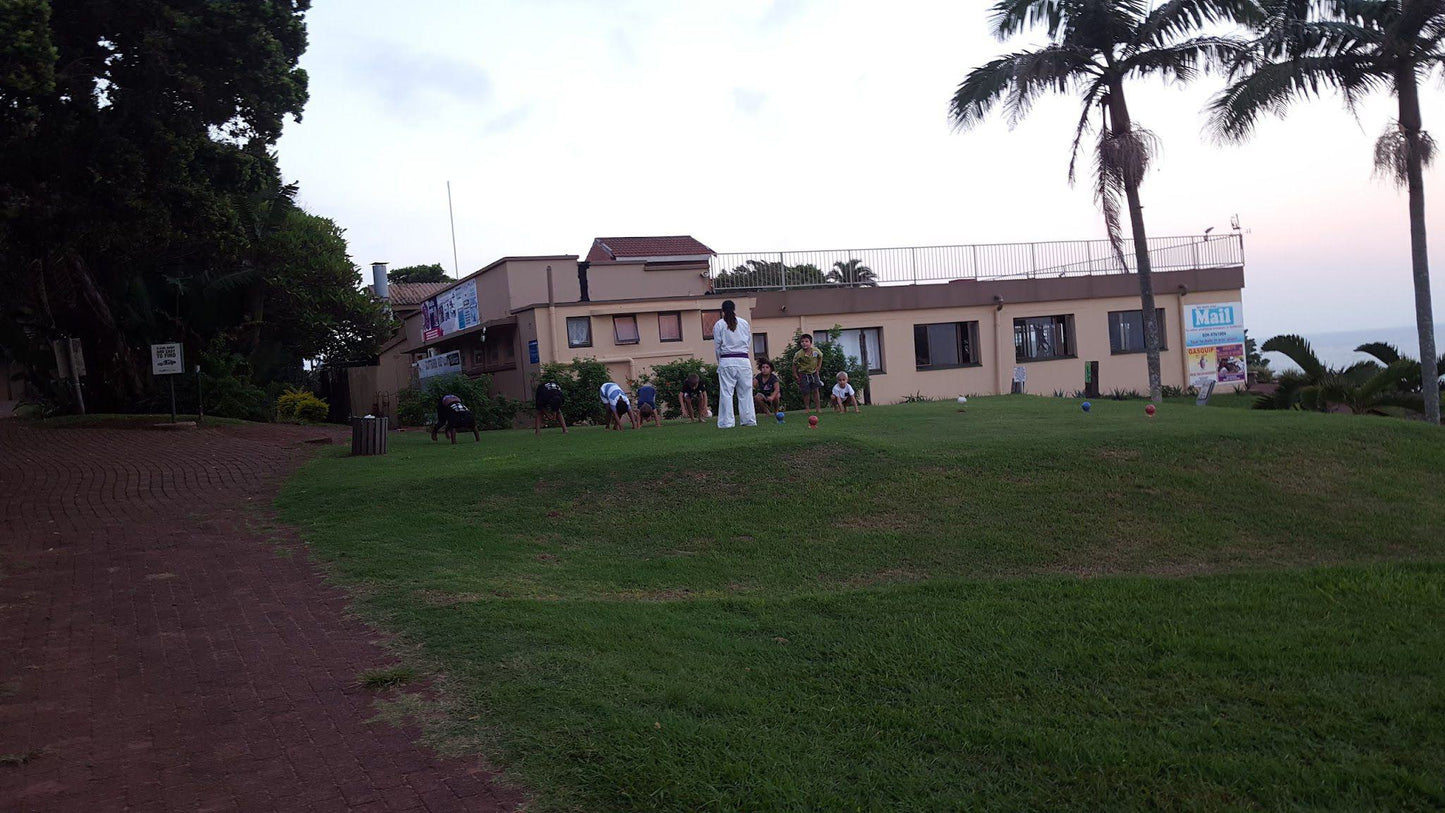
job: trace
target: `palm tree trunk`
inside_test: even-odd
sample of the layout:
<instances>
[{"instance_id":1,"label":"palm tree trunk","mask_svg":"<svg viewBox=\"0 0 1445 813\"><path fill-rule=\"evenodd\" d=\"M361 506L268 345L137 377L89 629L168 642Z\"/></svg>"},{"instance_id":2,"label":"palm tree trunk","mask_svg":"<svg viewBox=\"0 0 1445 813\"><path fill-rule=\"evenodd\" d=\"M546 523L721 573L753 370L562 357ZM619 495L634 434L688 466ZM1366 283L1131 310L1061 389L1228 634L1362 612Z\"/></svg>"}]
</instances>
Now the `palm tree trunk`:
<instances>
[{"instance_id":1,"label":"palm tree trunk","mask_svg":"<svg viewBox=\"0 0 1445 813\"><path fill-rule=\"evenodd\" d=\"M1140 290L1141 320L1144 329L1147 371L1151 401L1162 404L1160 349L1160 332L1157 319L1147 239L1138 187L1139 177L1127 177L1125 187ZM1132 134L1132 126L1122 88L1122 81L1110 82L1109 107L1112 133L1116 138Z\"/></svg>"},{"instance_id":2,"label":"palm tree trunk","mask_svg":"<svg viewBox=\"0 0 1445 813\"><path fill-rule=\"evenodd\" d=\"M1399 105L1399 124L1407 139L1407 180L1412 262L1417 328L1419 340L1425 419L1436 426L1441 423L1439 377L1431 375L1431 361L1437 358L1428 263L1421 136L1422 125L1417 80L1413 65L1407 65L1397 72L1396 82Z\"/></svg>"}]
</instances>

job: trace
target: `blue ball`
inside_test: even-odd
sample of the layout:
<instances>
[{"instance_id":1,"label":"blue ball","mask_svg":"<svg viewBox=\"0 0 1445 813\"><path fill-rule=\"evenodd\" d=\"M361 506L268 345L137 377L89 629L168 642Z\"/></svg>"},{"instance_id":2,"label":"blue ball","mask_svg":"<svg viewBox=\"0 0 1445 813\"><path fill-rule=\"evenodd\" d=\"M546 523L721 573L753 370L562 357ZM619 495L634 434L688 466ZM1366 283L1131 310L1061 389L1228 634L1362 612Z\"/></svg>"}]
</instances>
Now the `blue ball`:
<instances>
[{"instance_id":1,"label":"blue ball","mask_svg":"<svg viewBox=\"0 0 1445 813\"><path fill-rule=\"evenodd\" d=\"M776 419L778 423L783 423L785 418L785 412L779 410L776 414Z\"/></svg>"},{"instance_id":2,"label":"blue ball","mask_svg":"<svg viewBox=\"0 0 1445 813\"><path fill-rule=\"evenodd\" d=\"M1088 401L1084 401L1081 406L1082 410L1087 413L1091 410L1091 403Z\"/></svg>"}]
</instances>

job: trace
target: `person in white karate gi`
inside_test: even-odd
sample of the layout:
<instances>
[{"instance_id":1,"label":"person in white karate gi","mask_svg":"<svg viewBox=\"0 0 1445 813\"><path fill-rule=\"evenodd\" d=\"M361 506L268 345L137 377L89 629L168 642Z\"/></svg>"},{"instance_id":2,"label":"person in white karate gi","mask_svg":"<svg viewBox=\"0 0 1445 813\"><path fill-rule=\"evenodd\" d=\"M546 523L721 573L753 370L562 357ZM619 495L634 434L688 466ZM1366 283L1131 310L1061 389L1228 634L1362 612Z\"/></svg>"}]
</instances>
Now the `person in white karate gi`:
<instances>
[{"instance_id":1,"label":"person in white karate gi","mask_svg":"<svg viewBox=\"0 0 1445 813\"><path fill-rule=\"evenodd\" d=\"M722 302L722 318L714 325L714 340L717 358L720 389L718 412L718 428L731 428L737 423L746 426L756 426L755 406L753 392L751 353L752 342L749 322L736 315L736 307L732 299ZM734 396L736 396L736 411L734 405Z\"/></svg>"}]
</instances>

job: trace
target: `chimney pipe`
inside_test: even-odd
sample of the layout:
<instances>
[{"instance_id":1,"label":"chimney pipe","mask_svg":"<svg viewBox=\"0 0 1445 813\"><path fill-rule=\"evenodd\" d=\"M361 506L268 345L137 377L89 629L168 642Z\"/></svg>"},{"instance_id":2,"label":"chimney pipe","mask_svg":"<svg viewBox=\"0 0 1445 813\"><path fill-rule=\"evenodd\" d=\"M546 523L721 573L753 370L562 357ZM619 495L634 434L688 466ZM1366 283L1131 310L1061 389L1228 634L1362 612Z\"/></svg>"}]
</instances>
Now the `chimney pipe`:
<instances>
[{"instance_id":1,"label":"chimney pipe","mask_svg":"<svg viewBox=\"0 0 1445 813\"><path fill-rule=\"evenodd\" d=\"M373 262L372 267L374 292L379 299L385 300L389 298L389 293L386 262Z\"/></svg>"}]
</instances>

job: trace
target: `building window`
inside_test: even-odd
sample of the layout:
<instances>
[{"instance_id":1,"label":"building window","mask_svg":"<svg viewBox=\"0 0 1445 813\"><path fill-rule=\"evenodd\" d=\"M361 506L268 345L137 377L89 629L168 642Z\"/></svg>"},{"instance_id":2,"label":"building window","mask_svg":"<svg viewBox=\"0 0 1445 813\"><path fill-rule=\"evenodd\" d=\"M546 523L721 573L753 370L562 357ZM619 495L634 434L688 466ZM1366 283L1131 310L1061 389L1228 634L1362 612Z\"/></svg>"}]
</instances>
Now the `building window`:
<instances>
[{"instance_id":1,"label":"building window","mask_svg":"<svg viewBox=\"0 0 1445 813\"><path fill-rule=\"evenodd\" d=\"M843 329L837 340L843 350L844 356L854 358L871 374L880 374L884 372L881 348L881 328L864 328L862 329ZM828 330L814 330L815 344L825 343L832 340Z\"/></svg>"},{"instance_id":2,"label":"building window","mask_svg":"<svg viewBox=\"0 0 1445 813\"><path fill-rule=\"evenodd\" d=\"M714 327L717 321L722 318L721 310L705 310L701 312L702 334L706 339L711 340L714 338Z\"/></svg>"},{"instance_id":3,"label":"building window","mask_svg":"<svg viewBox=\"0 0 1445 813\"><path fill-rule=\"evenodd\" d=\"M1108 312L1111 354L1141 353L1146 351L1144 329L1142 321L1142 310ZM1165 322L1165 310L1159 307L1156 311L1156 320L1158 325L1161 351L1167 349Z\"/></svg>"},{"instance_id":4,"label":"building window","mask_svg":"<svg viewBox=\"0 0 1445 813\"><path fill-rule=\"evenodd\" d=\"M661 342L676 342L683 341L681 317L680 312L662 312L658 314L659 338Z\"/></svg>"},{"instance_id":5,"label":"building window","mask_svg":"<svg viewBox=\"0 0 1445 813\"><path fill-rule=\"evenodd\" d=\"M920 370L947 369L981 364L978 346L978 322L973 322L920 324L914 326L915 358L916 368Z\"/></svg>"},{"instance_id":6,"label":"building window","mask_svg":"<svg viewBox=\"0 0 1445 813\"><path fill-rule=\"evenodd\" d=\"M614 340L617 345L627 345L640 343L640 336L635 315L617 315L613 317L614 323Z\"/></svg>"},{"instance_id":7,"label":"building window","mask_svg":"<svg viewBox=\"0 0 1445 813\"><path fill-rule=\"evenodd\" d=\"M754 333L752 336L753 354L756 359L760 360L769 360L767 334L765 333Z\"/></svg>"},{"instance_id":8,"label":"building window","mask_svg":"<svg viewBox=\"0 0 1445 813\"><path fill-rule=\"evenodd\" d=\"M1073 315L1056 315L1039 317L1014 319L1014 333L1016 352L1016 361L1022 362L1075 357Z\"/></svg>"},{"instance_id":9,"label":"building window","mask_svg":"<svg viewBox=\"0 0 1445 813\"><path fill-rule=\"evenodd\" d=\"M566 323L568 342L568 346L572 348L592 346L592 330L590 317L586 316L579 317L568 317Z\"/></svg>"}]
</instances>

